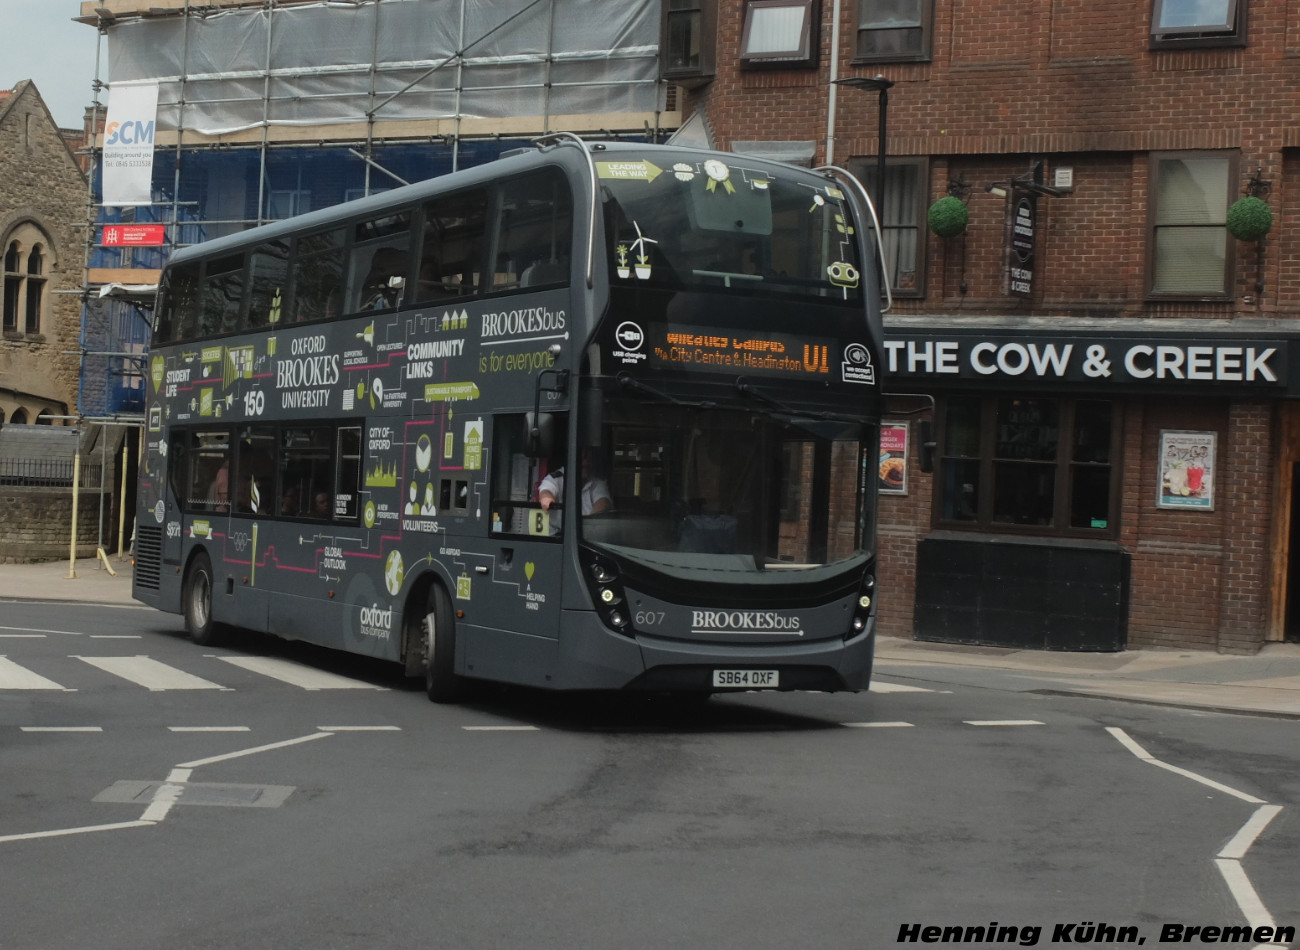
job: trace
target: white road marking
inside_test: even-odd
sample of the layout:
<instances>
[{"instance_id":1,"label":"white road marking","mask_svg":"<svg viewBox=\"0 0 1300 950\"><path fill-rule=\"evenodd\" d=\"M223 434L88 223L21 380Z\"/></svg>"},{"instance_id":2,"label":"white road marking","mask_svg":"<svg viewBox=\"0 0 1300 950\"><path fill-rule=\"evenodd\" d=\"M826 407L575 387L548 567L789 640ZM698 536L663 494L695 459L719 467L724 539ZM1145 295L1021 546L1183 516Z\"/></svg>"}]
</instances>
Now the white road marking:
<instances>
[{"instance_id":1,"label":"white road marking","mask_svg":"<svg viewBox=\"0 0 1300 950\"><path fill-rule=\"evenodd\" d=\"M1216 859L1215 863L1243 914L1252 928L1267 927L1271 928L1275 926L1273 919L1260 899L1239 862L1231 859Z\"/></svg>"},{"instance_id":2,"label":"white road marking","mask_svg":"<svg viewBox=\"0 0 1300 950\"><path fill-rule=\"evenodd\" d=\"M246 733L251 731L250 727L244 726L168 726L168 731L179 733L230 733L235 732Z\"/></svg>"},{"instance_id":3,"label":"white road marking","mask_svg":"<svg viewBox=\"0 0 1300 950\"><path fill-rule=\"evenodd\" d=\"M224 690L228 688L177 669L146 656L122 657L98 657L76 656L74 657L111 674L135 683L152 691L213 689Z\"/></svg>"},{"instance_id":4,"label":"white road marking","mask_svg":"<svg viewBox=\"0 0 1300 950\"><path fill-rule=\"evenodd\" d=\"M15 841L40 839L87 833L126 829L149 827L154 827L156 823L151 821L139 820L135 821L37 832L0 836L0 843Z\"/></svg>"},{"instance_id":5,"label":"white road marking","mask_svg":"<svg viewBox=\"0 0 1300 950\"><path fill-rule=\"evenodd\" d=\"M1116 727L1107 727L1106 730L1138 758L1160 768L1164 769L1253 804L1266 804L1263 800L1187 770L1157 760L1122 730Z\"/></svg>"},{"instance_id":6,"label":"white road marking","mask_svg":"<svg viewBox=\"0 0 1300 950\"><path fill-rule=\"evenodd\" d=\"M907 685L881 682L874 680L869 684L869 691L883 693L914 692L933 692L931 690L924 688Z\"/></svg>"},{"instance_id":7,"label":"white road marking","mask_svg":"<svg viewBox=\"0 0 1300 950\"><path fill-rule=\"evenodd\" d=\"M141 821L156 822L162 821L180 798L192 773L192 769L178 767L173 769L168 778L156 791L151 802L141 817Z\"/></svg>"},{"instance_id":8,"label":"white road marking","mask_svg":"<svg viewBox=\"0 0 1300 950\"><path fill-rule=\"evenodd\" d=\"M1253 887L1240 862L1245 856L1249 848L1272 820L1281 810L1281 806L1270 805L1255 797L1191 772L1157 760L1123 730L1117 727L1106 727L1107 732L1140 760L1185 777L1248 802L1261 805L1215 858L1216 866L1252 929L1275 926L1274 921Z\"/></svg>"},{"instance_id":9,"label":"white road marking","mask_svg":"<svg viewBox=\"0 0 1300 950\"><path fill-rule=\"evenodd\" d=\"M95 634L91 634L89 639L96 640L139 640L144 638L140 635L117 635Z\"/></svg>"},{"instance_id":10,"label":"white road marking","mask_svg":"<svg viewBox=\"0 0 1300 950\"><path fill-rule=\"evenodd\" d=\"M20 632L45 635L46 634L53 634L75 636L80 636L84 634L74 631L56 630L15 626L0 626L0 631L5 631Z\"/></svg>"},{"instance_id":11,"label":"white road marking","mask_svg":"<svg viewBox=\"0 0 1300 950\"><path fill-rule=\"evenodd\" d=\"M66 691L65 687L55 682L30 671L4 656L0 656L0 690L7 689L33 689Z\"/></svg>"},{"instance_id":12,"label":"white road marking","mask_svg":"<svg viewBox=\"0 0 1300 950\"><path fill-rule=\"evenodd\" d=\"M47 634L37 633L4 633L0 635L0 639L44 639Z\"/></svg>"},{"instance_id":13,"label":"white road marking","mask_svg":"<svg viewBox=\"0 0 1300 950\"><path fill-rule=\"evenodd\" d=\"M882 721L880 722L849 722L841 723L842 726L852 728L892 728L911 727L915 724L899 721Z\"/></svg>"},{"instance_id":14,"label":"white road marking","mask_svg":"<svg viewBox=\"0 0 1300 950\"><path fill-rule=\"evenodd\" d=\"M500 726L463 726L464 731L540 731L539 727L527 725L502 725Z\"/></svg>"},{"instance_id":15,"label":"white road marking","mask_svg":"<svg viewBox=\"0 0 1300 950\"><path fill-rule=\"evenodd\" d=\"M969 720L964 722L969 725L994 727L1005 726L1019 726L1044 725L1044 722L1033 720Z\"/></svg>"},{"instance_id":16,"label":"white road marking","mask_svg":"<svg viewBox=\"0 0 1300 950\"><path fill-rule=\"evenodd\" d=\"M41 733L103 733L102 727L94 726L58 727L26 726L20 728L22 732Z\"/></svg>"},{"instance_id":17,"label":"white road marking","mask_svg":"<svg viewBox=\"0 0 1300 950\"><path fill-rule=\"evenodd\" d=\"M352 732L375 731L401 731L401 727L389 725L379 725L377 726L318 726L317 728L324 732Z\"/></svg>"},{"instance_id":18,"label":"white road marking","mask_svg":"<svg viewBox=\"0 0 1300 950\"><path fill-rule=\"evenodd\" d=\"M331 732L318 732L309 735L279 742L237 751L207 758L179 764L178 768L194 768L255 754L262 752L291 746L318 739L333 736Z\"/></svg>"},{"instance_id":19,"label":"white road marking","mask_svg":"<svg viewBox=\"0 0 1300 950\"><path fill-rule=\"evenodd\" d=\"M311 691L327 689L365 689L382 690L386 688L318 670L285 660L269 657L223 656L210 655L229 664Z\"/></svg>"},{"instance_id":20,"label":"white road marking","mask_svg":"<svg viewBox=\"0 0 1300 950\"><path fill-rule=\"evenodd\" d=\"M1283 808L1279 805L1262 805L1224 848L1219 854L1219 858L1240 860L1271 821Z\"/></svg>"}]
</instances>

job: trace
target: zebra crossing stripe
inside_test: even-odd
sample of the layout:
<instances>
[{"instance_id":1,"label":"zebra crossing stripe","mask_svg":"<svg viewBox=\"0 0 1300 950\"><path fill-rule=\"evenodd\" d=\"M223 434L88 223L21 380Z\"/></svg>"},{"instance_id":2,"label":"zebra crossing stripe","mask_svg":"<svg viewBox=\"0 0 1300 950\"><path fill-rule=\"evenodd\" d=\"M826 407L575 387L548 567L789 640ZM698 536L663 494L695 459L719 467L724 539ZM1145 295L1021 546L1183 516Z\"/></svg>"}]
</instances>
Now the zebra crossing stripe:
<instances>
[{"instance_id":1,"label":"zebra crossing stripe","mask_svg":"<svg viewBox=\"0 0 1300 950\"><path fill-rule=\"evenodd\" d=\"M153 691L172 690L190 690L209 689L224 690L228 688L177 669L146 656L122 657L98 657L74 656L87 664Z\"/></svg>"},{"instance_id":2,"label":"zebra crossing stripe","mask_svg":"<svg viewBox=\"0 0 1300 950\"><path fill-rule=\"evenodd\" d=\"M47 690L67 691L65 687L55 682L37 674L15 663L4 656L0 656L0 689Z\"/></svg>"},{"instance_id":3,"label":"zebra crossing stripe","mask_svg":"<svg viewBox=\"0 0 1300 950\"><path fill-rule=\"evenodd\" d=\"M869 692L888 693L911 692L932 692L932 690L924 688L907 685L881 682L874 680L869 685Z\"/></svg>"},{"instance_id":4,"label":"zebra crossing stripe","mask_svg":"<svg viewBox=\"0 0 1300 950\"><path fill-rule=\"evenodd\" d=\"M272 657L216 656L216 658L235 666L308 690L339 689L381 689L385 688Z\"/></svg>"}]
</instances>

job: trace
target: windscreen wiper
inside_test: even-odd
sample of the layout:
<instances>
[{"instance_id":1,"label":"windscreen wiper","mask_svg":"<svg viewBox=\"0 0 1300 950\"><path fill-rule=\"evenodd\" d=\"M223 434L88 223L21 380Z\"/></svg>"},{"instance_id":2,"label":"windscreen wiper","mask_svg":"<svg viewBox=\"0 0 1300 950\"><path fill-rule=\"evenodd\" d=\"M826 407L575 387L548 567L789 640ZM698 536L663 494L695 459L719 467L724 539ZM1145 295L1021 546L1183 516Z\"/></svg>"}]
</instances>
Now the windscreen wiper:
<instances>
[{"instance_id":1,"label":"windscreen wiper","mask_svg":"<svg viewBox=\"0 0 1300 950\"><path fill-rule=\"evenodd\" d=\"M684 407L709 409L716 408L716 403L709 401L693 401L683 400L647 384L624 372L620 372L615 378L621 388L632 390L641 394L650 396L660 401Z\"/></svg>"},{"instance_id":2,"label":"windscreen wiper","mask_svg":"<svg viewBox=\"0 0 1300 950\"><path fill-rule=\"evenodd\" d=\"M827 421L862 422L862 417L857 415L820 410L799 409L788 405L757 388L747 379L742 376L735 379L734 388L742 396L756 401L783 414L800 418L808 418Z\"/></svg>"}]
</instances>

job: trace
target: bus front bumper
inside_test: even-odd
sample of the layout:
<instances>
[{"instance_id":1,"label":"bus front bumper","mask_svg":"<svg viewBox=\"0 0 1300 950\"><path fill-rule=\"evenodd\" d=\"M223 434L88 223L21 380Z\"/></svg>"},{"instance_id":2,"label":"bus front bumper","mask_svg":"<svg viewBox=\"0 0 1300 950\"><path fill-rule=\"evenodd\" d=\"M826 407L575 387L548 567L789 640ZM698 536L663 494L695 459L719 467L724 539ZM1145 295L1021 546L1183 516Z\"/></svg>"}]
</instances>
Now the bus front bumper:
<instances>
[{"instance_id":1,"label":"bus front bumper","mask_svg":"<svg viewBox=\"0 0 1300 950\"><path fill-rule=\"evenodd\" d=\"M874 615L864 632L847 639L838 637L806 643L732 645L668 639L638 634L630 638L608 630L593 611L567 611L563 611L560 668L568 673L552 685L561 689L626 689L652 691L724 691L728 688L715 685L715 671L776 671L776 686L769 687L742 685L735 689L772 688L779 690L856 691L867 689L875 657Z\"/></svg>"}]
</instances>

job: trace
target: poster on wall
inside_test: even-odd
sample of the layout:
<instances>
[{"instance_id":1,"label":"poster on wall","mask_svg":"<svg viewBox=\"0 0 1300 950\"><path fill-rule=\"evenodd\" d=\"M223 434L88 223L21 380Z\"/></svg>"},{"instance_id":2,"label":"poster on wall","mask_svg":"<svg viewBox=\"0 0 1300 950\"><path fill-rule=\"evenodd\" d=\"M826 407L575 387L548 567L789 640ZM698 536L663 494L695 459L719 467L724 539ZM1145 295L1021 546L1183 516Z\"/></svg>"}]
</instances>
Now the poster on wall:
<instances>
[{"instance_id":1,"label":"poster on wall","mask_svg":"<svg viewBox=\"0 0 1300 950\"><path fill-rule=\"evenodd\" d=\"M1162 431L1159 460L1160 474L1158 504L1159 508L1213 510L1216 450L1216 434L1212 432Z\"/></svg>"},{"instance_id":2,"label":"poster on wall","mask_svg":"<svg viewBox=\"0 0 1300 950\"><path fill-rule=\"evenodd\" d=\"M882 494L907 495L906 463L908 427L906 423L896 423L886 422L881 425L880 436L880 446L878 491Z\"/></svg>"}]
</instances>

